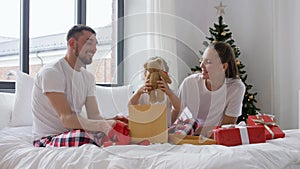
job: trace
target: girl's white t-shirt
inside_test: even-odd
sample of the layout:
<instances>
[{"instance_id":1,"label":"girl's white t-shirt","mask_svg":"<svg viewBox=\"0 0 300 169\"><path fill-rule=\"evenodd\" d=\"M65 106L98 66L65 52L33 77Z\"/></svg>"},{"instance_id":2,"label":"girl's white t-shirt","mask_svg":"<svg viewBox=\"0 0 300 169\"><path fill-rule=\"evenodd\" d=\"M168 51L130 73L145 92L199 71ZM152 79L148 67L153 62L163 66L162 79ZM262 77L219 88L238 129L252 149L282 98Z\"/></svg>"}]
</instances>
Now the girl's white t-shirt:
<instances>
[{"instance_id":1,"label":"girl's white t-shirt","mask_svg":"<svg viewBox=\"0 0 300 169\"><path fill-rule=\"evenodd\" d=\"M139 104L165 104L167 105L167 114L168 126L172 125L171 124L171 111L172 107L171 103L168 98L168 97L164 92L164 100L161 102L150 103L149 99L149 95L150 94L144 93L140 96L139 100Z\"/></svg>"}]
</instances>

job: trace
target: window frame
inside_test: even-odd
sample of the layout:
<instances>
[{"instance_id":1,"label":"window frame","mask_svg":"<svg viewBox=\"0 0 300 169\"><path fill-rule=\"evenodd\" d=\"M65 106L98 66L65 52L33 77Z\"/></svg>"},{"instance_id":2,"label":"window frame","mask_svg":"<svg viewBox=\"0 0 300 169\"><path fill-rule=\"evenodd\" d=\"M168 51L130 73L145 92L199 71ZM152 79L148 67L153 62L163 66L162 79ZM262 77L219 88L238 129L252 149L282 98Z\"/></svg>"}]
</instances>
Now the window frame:
<instances>
[{"instance_id":1,"label":"window frame","mask_svg":"<svg viewBox=\"0 0 300 169\"><path fill-rule=\"evenodd\" d=\"M30 0L20 0L20 18L21 22L20 29L20 68L19 70L25 73L29 73L29 67L30 69L29 60L29 53L30 49L29 38L29 26ZM124 69L123 63L124 55L124 24L123 20L124 14L124 0L116 0L117 6L117 34L116 32L117 38L117 50L116 48L117 54L116 58L117 70L117 84L96 84L103 86L119 86L124 85L124 73L123 75ZM75 16L76 24L86 24L86 0L75 0ZM15 82L0 81L0 92L6 92L15 93Z\"/></svg>"}]
</instances>

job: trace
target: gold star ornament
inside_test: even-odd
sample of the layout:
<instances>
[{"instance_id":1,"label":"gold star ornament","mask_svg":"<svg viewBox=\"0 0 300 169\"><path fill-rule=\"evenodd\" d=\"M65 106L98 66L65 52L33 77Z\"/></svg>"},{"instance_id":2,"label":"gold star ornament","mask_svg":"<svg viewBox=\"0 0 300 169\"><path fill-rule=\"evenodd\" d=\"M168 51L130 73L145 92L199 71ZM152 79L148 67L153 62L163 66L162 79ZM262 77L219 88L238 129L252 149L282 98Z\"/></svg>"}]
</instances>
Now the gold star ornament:
<instances>
[{"instance_id":1,"label":"gold star ornament","mask_svg":"<svg viewBox=\"0 0 300 169\"><path fill-rule=\"evenodd\" d=\"M214 7L217 9L217 13L220 17L221 16L224 14L225 16L225 11L224 10L226 6L227 5L223 5L221 1L219 5L219 6Z\"/></svg>"}]
</instances>

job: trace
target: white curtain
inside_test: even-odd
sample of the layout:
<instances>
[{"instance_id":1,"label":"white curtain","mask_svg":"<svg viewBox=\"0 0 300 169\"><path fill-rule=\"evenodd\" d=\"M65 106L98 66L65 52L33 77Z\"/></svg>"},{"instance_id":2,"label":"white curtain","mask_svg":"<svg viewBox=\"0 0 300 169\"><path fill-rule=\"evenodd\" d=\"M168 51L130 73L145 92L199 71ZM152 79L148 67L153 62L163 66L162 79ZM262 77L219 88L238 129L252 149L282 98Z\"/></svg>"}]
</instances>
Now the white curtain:
<instances>
[{"instance_id":1,"label":"white curtain","mask_svg":"<svg viewBox=\"0 0 300 169\"><path fill-rule=\"evenodd\" d=\"M300 118L297 112L299 112L298 107L298 91L300 88L300 65L299 67L300 61L300 0L290 0L286 1L278 0L273 0L273 39L274 37L273 46L274 66L273 68L274 72L274 76L273 101L272 101L275 114L279 121L281 127L286 129L297 128L297 126L300 122Z\"/></svg>"},{"instance_id":2,"label":"white curtain","mask_svg":"<svg viewBox=\"0 0 300 169\"><path fill-rule=\"evenodd\" d=\"M125 84L129 84L133 85L135 90L142 82L143 70L142 66L149 57L160 56L166 60L170 68L169 73L173 82L170 87L176 90L178 85L177 81L178 77L177 72L176 47L175 30L175 26L173 21L174 11L174 2L171 0L125 0L125 16L124 21L125 31L124 50L125 60L124 58L125 66L124 72L125 80Z\"/></svg>"},{"instance_id":3,"label":"white curtain","mask_svg":"<svg viewBox=\"0 0 300 169\"><path fill-rule=\"evenodd\" d=\"M178 85L179 85L177 81L178 77L177 62L176 37L175 33L176 33L175 19L176 19L175 15L174 6L174 1L170 0L150 0L150 8L152 7L151 11L152 21L152 26L151 26L153 34L151 34L151 42L149 47L152 51L154 56L159 56L165 59L168 64L170 68L169 73L173 82L171 85L173 89L177 90Z\"/></svg>"}]
</instances>

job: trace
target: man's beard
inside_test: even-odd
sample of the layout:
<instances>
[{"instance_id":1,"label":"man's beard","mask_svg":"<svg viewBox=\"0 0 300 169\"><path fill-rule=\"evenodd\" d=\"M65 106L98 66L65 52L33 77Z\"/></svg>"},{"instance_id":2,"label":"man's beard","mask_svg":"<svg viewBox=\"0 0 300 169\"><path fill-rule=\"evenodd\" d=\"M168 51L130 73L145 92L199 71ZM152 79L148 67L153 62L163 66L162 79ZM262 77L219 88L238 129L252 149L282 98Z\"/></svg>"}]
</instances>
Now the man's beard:
<instances>
[{"instance_id":1,"label":"man's beard","mask_svg":"<svg viewBox=\"0 0 300 169\"><path fill-rule=\"evenodd\" d=\"M83 65L88 65L92 63L92 59L86 58L82 55L80 55L80 53L78 49L78 47L76 47L75 54L79 60L80 60Z\"/></svg>"}]
</instances>

